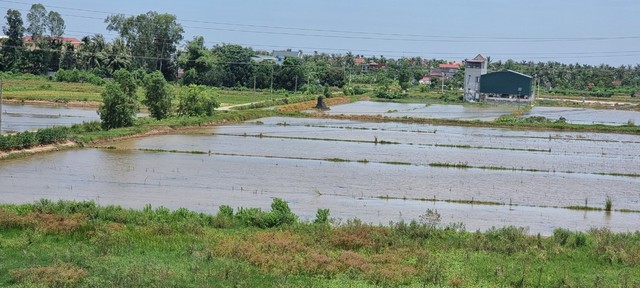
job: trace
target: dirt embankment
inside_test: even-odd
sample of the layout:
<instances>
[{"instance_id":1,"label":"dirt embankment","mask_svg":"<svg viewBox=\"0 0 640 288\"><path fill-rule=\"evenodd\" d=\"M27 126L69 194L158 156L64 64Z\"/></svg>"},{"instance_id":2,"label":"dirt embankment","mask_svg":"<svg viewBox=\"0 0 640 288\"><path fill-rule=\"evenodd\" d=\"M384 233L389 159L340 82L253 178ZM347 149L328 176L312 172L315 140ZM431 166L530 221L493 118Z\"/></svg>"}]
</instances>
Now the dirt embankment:
<instances>
[{"instance_id":1,"label":"dirt embankment","mask_svg":"<svg viewBox=\"0 0 640 288\"><path fill-rule=\"evenodd\" d=\"M85 108L93 108L97 109L101 106L102 102L94 101L79 101L57 102L41 100L32 100L10 99L3 99L3 103L16 104L37 105L41 106L62 107Z\"/></svg>"},{"instance_id":2,"label":"dirt embankment","mask_svg":"<svg viewBox=\"0 0 640 288\"><path fill-rule=\"evenodd\" d=\"M70 148L79 146L79 144L75 142L71 141L67 141L63 143L36 146L28 149L24 149L8 151L0 151L0 159L9 158L15 155L28 155L47 152L58 151Z\"/></svg>"},{"instance_id":3,"label":"dirt embankment","mask_svg":"<svg viewBox=\"0 0 640 288\"><path fill-rule=\"evenodd\" d=\"M275 109L281 112L288 112L301 111L313 109L317 105L317 100L313 100L309 101L279 106ZM347 97L334 97L330 98L325 98L324 103L329 106L350 103L352 102L351 98Z\"/></svg>"}]
</instances>

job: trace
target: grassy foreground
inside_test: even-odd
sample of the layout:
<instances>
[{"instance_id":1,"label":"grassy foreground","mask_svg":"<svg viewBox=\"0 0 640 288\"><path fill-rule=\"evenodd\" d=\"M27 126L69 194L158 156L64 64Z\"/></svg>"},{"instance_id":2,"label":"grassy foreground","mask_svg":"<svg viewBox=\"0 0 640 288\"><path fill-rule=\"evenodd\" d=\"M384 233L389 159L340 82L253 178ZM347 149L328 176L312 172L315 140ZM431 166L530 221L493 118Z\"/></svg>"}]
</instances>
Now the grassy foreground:
<instances>
[{"instance_id":1,"label":"grassy foreground","mask_svg":"<svg viewBox=\"0 0 640 288\"><path fill-rule=\"evenodd\" d=\"M171 211L165 208L130 210L112 206L100 207L92 202L54 202L42 200L33 204L0 206L0 286L31 287L321 287L413 286L418 287L636 287L640 284L640 233L616 234L600 229L582 233L559 229L550 237L526 235L526 229L510 227L480 232L464 232L461 226L439 227L439 215L430 209L416 222L391 224L387 226L370 226L354 220L333 227L327 223L328 210L318 210L317 218L311 223L299 221L283 200L274 199L271 212L253 208L235 210L224 205L216 215L197 213L182 209Z\"/></svg>"}]
</instances>

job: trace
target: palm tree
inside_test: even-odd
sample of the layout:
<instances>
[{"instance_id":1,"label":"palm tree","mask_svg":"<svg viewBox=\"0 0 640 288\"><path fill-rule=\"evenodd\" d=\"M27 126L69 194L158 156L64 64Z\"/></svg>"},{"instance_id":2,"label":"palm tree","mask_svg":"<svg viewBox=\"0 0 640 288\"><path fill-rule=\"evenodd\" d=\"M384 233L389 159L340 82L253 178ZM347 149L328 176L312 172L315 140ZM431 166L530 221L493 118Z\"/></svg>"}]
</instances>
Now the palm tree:
<instances>
[{"instance_id":1,"label":"palm tree","mask_svg":"<svg viewBox=\"0 0 640 288\"><path fill-rule=\"evenodd\" d=\"M100 34L95 34L92 36L86 36L82 38L83 45L80 51L81 59L82 66L88 69L97 68L102 67L104 59L106 58L106 51L105 53L106 43L104 37Z\"/></svg>"},{"instance_id":2,"label":"palm tree","mask_svg":"<svg viewBox=\"0 0 640 288\"><path fill-rule=\"evenodd\" d=\"M116 71L120 69L127 69L131 64L131 52L129 48L125 45L121 38L116 38L112 44L108 45L107 50L105 61L106 66L111 72Z\"/></svg>"}]
</instances>

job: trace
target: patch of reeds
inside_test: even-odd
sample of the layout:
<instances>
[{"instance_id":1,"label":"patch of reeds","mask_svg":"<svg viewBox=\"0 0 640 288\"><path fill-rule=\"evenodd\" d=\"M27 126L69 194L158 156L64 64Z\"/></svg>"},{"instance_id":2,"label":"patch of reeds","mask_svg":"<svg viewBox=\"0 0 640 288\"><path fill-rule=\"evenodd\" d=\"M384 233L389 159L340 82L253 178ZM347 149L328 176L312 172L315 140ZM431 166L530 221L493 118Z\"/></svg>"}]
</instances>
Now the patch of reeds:
<instances>
[{"instance_id":1,"label":"patch of reeds","mask_svg":"<svg viewBox=\"0 0 640 288\"><path fill-rule=\"evenodd\" d=\"M382 161L384 162L379 162L383 164L394 165L407 165L405 166L413 165L413 164L409 162L393 161Z\"/></svg>"},{"instance_id":2,"label":"patch of reeds","mask_svg":"<svg viewBox=\"0 0 640 288\"><path fill-rule=\"evenodd\" d=\"M432 167L440 167L455 168L466 169L471 168L473 167L467 164L469 163L463 162L454 163L438 162L435 162L427 164Z\"/></svg>"},{"instance_id":3,"label":"patch of reeds","mask_svg":"<svg viewBox=\"0 0 640 288\"><path fill-rule=\"evenodd\" d=\"M350 160L339 158L327 158L324 160L331 162L351 162Z\"/></svg>"},{"instance_id":4,"label":"patch of reeds","mask_svg":"<svg viewBox=\"0 0 640 288\"><path fill-rule=\"evenodd\" d=\"M444 202L451 203L461 204L478 205L489 205L500 206L505 205L504 203L493 201L483 201L471 199L472 200L466 200L462 199L460 200L444 200Z\"/></svg>"},{"instance_id":5,"label":"patch of reeds","mask_svg":"<svg viewBox=\"0 0 640 288\"><path fill-rule=\"evenodd\" d=\"M566 206L565 209L573 210L588 211L603 211L603 209L598 207L584 206Z\"/></svg>"}]
</instances>

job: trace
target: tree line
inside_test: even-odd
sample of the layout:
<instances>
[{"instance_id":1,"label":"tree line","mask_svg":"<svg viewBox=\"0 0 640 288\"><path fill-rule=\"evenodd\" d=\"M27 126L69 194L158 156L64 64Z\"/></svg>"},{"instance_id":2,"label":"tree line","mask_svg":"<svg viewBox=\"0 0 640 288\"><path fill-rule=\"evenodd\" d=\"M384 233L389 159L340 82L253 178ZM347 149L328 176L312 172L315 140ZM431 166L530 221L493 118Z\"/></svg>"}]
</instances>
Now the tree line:
<instances>
[{"instance_id":1,"label":"tree line","mask_svg":"<svg viewBox=\"0 0 640 288\"><path fill-rule=\"evenodd\" d=\"M253 60L255 55L269 55L269 52L233 44L216 45L210 48L206 46L204 37L196 36L181 47L184 30L175 15L162 14L152 11L135 16L116 14L105 18L106 29L119 35L109 42L100 34L88 35L82 38L79 47L63 41L65 21L57 11L48 11L42 4L33 4L26 16L26 22L18 10L9 9L5 17L6 21L3 31L6 36L0 50L0 70L21 73L44 74L61 70L77 70L86 71L101 78L113 78L116 72L123 69L141 77L149 72L159 71L167 81L177 81L181 83L222 87L239 87L259 89L283 89L293 91L303 90L312 93L322 92L324 86L339 87L361 84L373 84L383 88L406 90L415 84L433 68L448 61L415 57L391 59L381 56L366 57L348 52L344 54L330 54L314 52L303 57L287 57L280 63ZM634 96L640 81L640 65L613 67L605 64L596 66L553 62L507 61L490 62L489 68L493 71L509 69L533 76L536 83L548 89L625 91ZM443 84L449 89L457 89L463 85L461 69L454 77L445 79L443 83L433 80L431 89ZM375 69L361 69L371 63L376 63Z\"/></svg>"}]
</instances>

